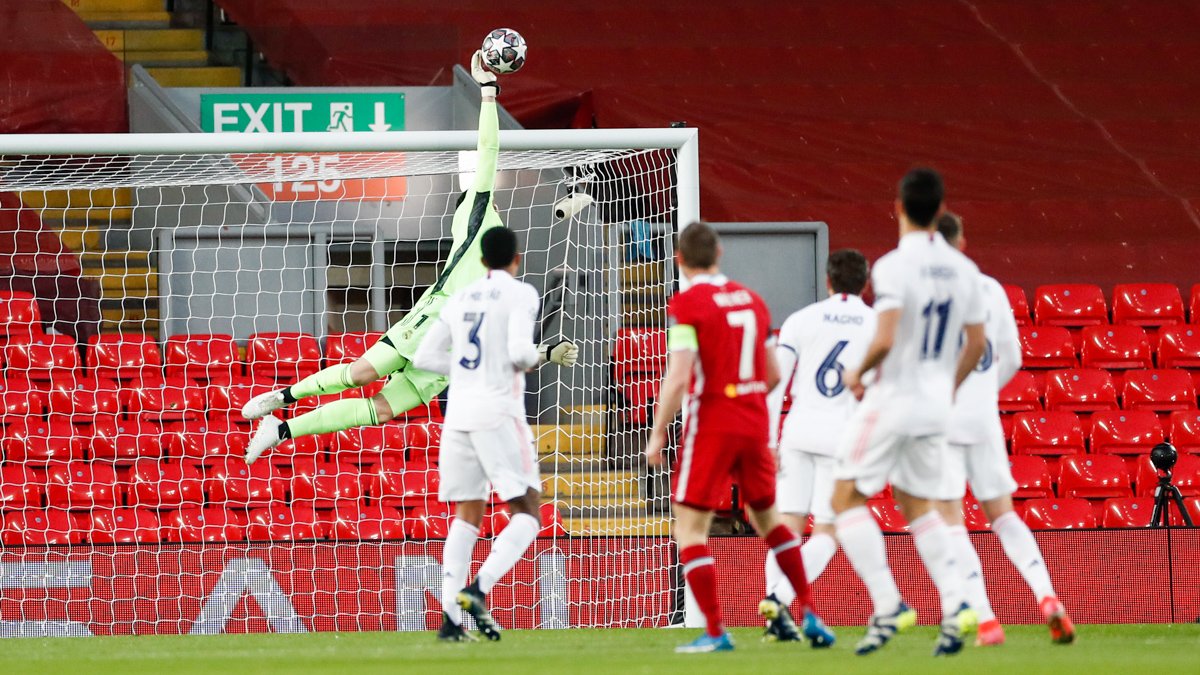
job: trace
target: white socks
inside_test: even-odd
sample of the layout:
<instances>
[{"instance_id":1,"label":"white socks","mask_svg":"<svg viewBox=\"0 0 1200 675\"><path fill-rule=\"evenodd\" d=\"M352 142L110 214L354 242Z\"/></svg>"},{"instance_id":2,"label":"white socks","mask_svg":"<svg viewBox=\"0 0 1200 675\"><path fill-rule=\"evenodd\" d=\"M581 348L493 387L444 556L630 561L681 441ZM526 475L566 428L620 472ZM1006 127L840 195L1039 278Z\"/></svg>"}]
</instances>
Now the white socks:
<instances>
[{"instance_id":1,"label":"white socks","mask_svg":"<svg viewBox=\"0 0 1200 675\"><path fill-rule=\"evenodd\" d=\"M480 590L485 594L490 592L495 583L509 571L523 555L536 538L541 528L539 520L531 515L522 513L513 515L510 522L501 533L494 539L491 551L477 574Z\"/></svg>"},{"instance_id":2,"label":"white socks","mask_svg":"<svg viewBox=\"0 0 1200 675\"><path fill-rule=\"evenodd\" d=\"M1035 539L1027 526L1015 512L1010 511L997 518L992 525L993 530L1000 540L1006 554L1025 580L1038 601L1049 596L1055 596L1055 592L1046 566Z\"/></svg>"},{"instance_id":3,"label":"white socks","mask_svg":"<svg viewBox=\"0 0 1200 675\"><path fill-rule=\"evenodd\" d=\"M957 562L947 528L940 514L934 509L910 522L913 542L930 576L938 590L944 618L954 616L965 599L963 574L961 567Z\"/></svg>"},{"instance_id":4,"label":"white socks","mask_svg":"<svg viewBox=\"0 0 1200 675\"><path fill-rule=\"evenodd\" d=\"M456 517L451 523L444 547L443 558L443 579L441 600L444 611L453 623L461 626L462 614L455 596L467 585L467 576L472 555L479 533L478 528Z\"/></svg>"},{"instance_id":5,"label":"white socks","mask_svg":"<svg viewBox=\"0 0 1200 675\"><path fill-rule=\"evenodd\" d=\"M838 540L859 577L864 583L872 600L875 615L891 614L897 611L901 598L888 564L883 536L872 514L865 505L842 512L835 519Z\"/></svg>"},{"instance_id":6,"label":"white socks","mask_svg":"<svg viewBox=\"0 0 1200 675\"><path fill-rule=\"evenodd\" d=\"M811 535L800 549L807 579L811 585L821 575L838 549L836 540L828 534L822 533ZM790 606L796 597L795 591L778 565L773 552L769 550L767 554L765 569L767 595L774 594L779 601L786 606Z\"/></svg>"},{"instance_id":7,"label":"white socks","mask_svg":"<svg viewBox=\"0 0 1200 675\"><path fill-rule=\"evenodd\" d=\"M947 527L949 535L961 571L964 575L964 589L968 603L977 613L980 624L995 620L995 614L990 604L985 585L981 562L965 527L961 525Z\"/></svg>"}]
</instances>

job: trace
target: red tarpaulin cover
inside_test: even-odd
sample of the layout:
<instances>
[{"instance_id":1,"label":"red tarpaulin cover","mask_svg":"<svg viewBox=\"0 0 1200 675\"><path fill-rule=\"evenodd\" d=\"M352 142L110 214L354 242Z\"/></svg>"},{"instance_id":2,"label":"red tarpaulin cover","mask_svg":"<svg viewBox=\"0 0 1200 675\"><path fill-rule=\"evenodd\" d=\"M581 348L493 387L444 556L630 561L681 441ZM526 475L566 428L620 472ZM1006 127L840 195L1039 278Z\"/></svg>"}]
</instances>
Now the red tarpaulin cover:
<instances>
[{"instance_id":1,"label":"red tarpaulin cover","mask_svg":"<svg viewBox=\"0 0 1200 675\"><path fill-rule=\"evenodd\" d=\"M874 258L895 244L896 229L889 214L896 180L913 163L930 163L946 173L950 206L965 217L971 253L988 273L1023 286L1067 280L1099 282L1167 281L1190 287L1200 246L1200 68L1200 5L1188 0L976 0L891 0L650 3L628 0L582 5L540 0L504 5L475 0L446 4L409 0L218 0L274 64L299 85L446 85L454 63L464 63L489 29L505 25L521 31L530 45L528 66L504 80L503 104L527 126L655 127L681 119L701 129L702 214L715 221L823 220L830 224L832 247L857 246Z\"/></svg>"}]
</instances>

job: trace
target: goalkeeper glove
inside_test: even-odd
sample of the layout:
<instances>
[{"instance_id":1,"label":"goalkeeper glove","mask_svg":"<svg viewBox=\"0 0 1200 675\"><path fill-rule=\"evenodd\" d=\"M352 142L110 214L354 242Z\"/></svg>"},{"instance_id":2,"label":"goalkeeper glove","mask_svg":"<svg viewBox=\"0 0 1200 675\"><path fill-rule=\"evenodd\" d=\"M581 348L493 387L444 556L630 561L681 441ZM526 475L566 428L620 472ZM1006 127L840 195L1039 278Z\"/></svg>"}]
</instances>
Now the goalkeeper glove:
<instances>
[{"instance_id":1,"label":"goalkeeper glove","mask_svg":"<svg viewBox=\"0 0 1200 675\"><path fill-rule=\"evenodd\" d=\"M482 50L477 50L471 58L471 71L473 78L481 85L481 92L483 96L489 96L493 97L497 96L500 90L496 74L489 70L483 63L483 55Z\"/></svg>"},{"instance_id":2,"label":"goalkeeper glove","mask_svg":"<svg viewBox=\"0 0 1200 675\"><path fill-rule=\"evenodd\" d=\"M563 340L556 342L550 342L544 343L537 348L542 361L555 363L562 366L571 367L577 363L579 350L575 344L569 341Z\"/></svg>"}]
</instances>

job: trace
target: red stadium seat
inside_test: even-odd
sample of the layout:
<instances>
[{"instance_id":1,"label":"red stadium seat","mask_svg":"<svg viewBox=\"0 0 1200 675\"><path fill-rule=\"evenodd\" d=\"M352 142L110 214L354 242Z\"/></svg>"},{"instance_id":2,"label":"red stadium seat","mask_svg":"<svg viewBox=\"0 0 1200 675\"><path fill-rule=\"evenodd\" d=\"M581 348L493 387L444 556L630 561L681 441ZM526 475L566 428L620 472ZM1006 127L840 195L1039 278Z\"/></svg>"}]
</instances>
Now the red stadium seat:
<instances>
[{"instance_id":1,"label":"red stadium seat","mask_svg":"<svg viewBox=\"0 0 1200 675\"><path fill-rule=\"evenodd\" d=\"M1081 425L1077 416L1072 413L1057 411L1018 413L1014 420L1013 443L1013 454L1018 455L1066 455L1086 452L1085 443Z\"/></svg>"},{"instance_id":2,"label":"red stadium seat","mask_svg":"<svg viewBox=\"0 0 1200 675\"><path fill-rule=\"evenodd\" d=\"M35 418L28 418L4 428L4 458L10 462L25 462L39 464L55 461L65 461L82 458L88 443L86 432L80 430L66 420L58 420L51 422Z\"/></svg>"},{"instance_id":3,"label":"red stadium seat","mask_svg":"<svg viewBox=\"0 0 1200 675\"><path fill-rule=\"evenodd\" d=\"M1133 370L1126 373L1122 400L1124 408L1134 410L1152 410L1158 412L1165 412L1194 409L1196 405L1196 394L1192 379L1185 371L1168 369L1158 370Z\"/></svg>"},{"instance_id":4,"label":"red stadium seat","mask_svg":"<svg viewBox=\"0 0 1200 675\"><path fill-rule=\"evenodd\" d=\"M1003 286L1009 305L1011 308L1016 322L1018 326L1023 326L1028 325L1032 322L1030 316L1030 310L1025 292L1021 287L1006 284Z\"/></svg>"},{"instance_id":5,"label":"red stadium seat","mask_svg":"<svg viewBox=\"0 0 1200 675\"><path fill-rule=\"evenodd\" d=\"M0 465L0 512L7 512L18 509L41 507L44 494L44 486L32 470L28 467L17 463L10 462Z\"/></svg>"},{"instance_id":6,"label":"red stadium seat","mask_svg":"<svg viewBox=\"0 0 1200 675\"><path fill-rule=\"evenodd\" d=\"M40 392L25 390L9 389L9 382L0 382L0 426L19 424L30 418L42 418L45 414L45 401L47 397Z\"/></svg>"},{"instance_id":7,"label":"red stadium seat","mask_svg":"<svg viewBox=\"0 0 1200 675\"><path fill-rule=\"evenodd\" d=\"M1200 497L1193 497L1184 500L1185 508L1191 520L1193 525L1200 525ZM1177 526L1184 524L1181 517L1172 510L1171 514L1170 523Z\"/></svg>"},{"instance_id":8,"label":"red stadium seat","mask_svg":"<svg viewBox=\"0 0 1200 675\"><path fill-rule=\"evenodd\" d=\"M69 337L62 335L39 335L27 340L23 338L7 342L4 347L4 360L7 377L21 377L32 381L63 380L73 381L77 379L80 363L79 354L75 342Z\"/></svg>"},{"instance_id":9,"label":"red stadium seat","mask_svg":"<svg viewBox=\"0 0 1200 675\"><path fill-rule=\"evenodd\" d=\"M19 291L0 291L0 336L9 339L13 336L26 336L43 334L40 313L37 303L33 295Z\"/></svg>"},{"instance_id":10,"label":"red stadium seat","mask_svg":"<svg viewBox=\"0 0 1200 675\"><path fill-rule=\"evenodd\" d=\"M408 530L412 538L418 540L444 540L447 536L449 527L452 517L444 504L435 503L425 507L415 508L412 512L412 517L408 521Z\"/></svg>"},{"instance_id":11,"label":"red stadium seat","mask_svg":"<svg viewBox=\"0 0 1200 675\"><path fill-rule=\"evenodd\" d=\"M667 344L665 329L621 329L616 337L613 354L614 376L619 383L637 377L644 379L653 379L660 378L666 367Z\"/></svg>"},{"instance_id":12,"label":"red stadium seat","mask_svg":"<svg viewBox=\"0 0 1200 675\"><path fill-rule=\"evenodd\" d=\"M291 497L293 505L302 506L315 509L332 509L359 503L363 497L363 491L358 466L348 463L304 461L295 464L294 472L291 478Z\"/></svg>"},{"instance_id":13,"label":"red stadium seat","mask_svg":"<svg viewBox=\"0 0 1200 675\"><path fill-rule=\"evenodd\" d=\"M539 508L542 527L538 535L540 538L563 537L569 536L564 521L558 506L552 502L541 503Z\"/></svg>"},{"instance_id":14,"label":"red stadium seat","mask_svg":"<svg viewBox=\"0 0 1200 675\"><path fill-rule=\"evenodd\" d=\"M407 455L407 425L394 423L389 423L381 426L360 427L339 431L333 437L331 448L339 460L366 465L378 463L384 459L403 461Z\"/></svg>"},{"instance_id":15,"label":"red stadium seat","mask_svg":"<svg viewBox=\"0 0 1200 675\"><path fill-rule=\"evenodd\" d=\"M1200 497L1200 458L1192 455L1179 455L1177 462L1172 472L1172 483L1181 493L1185 497ZM1135 495L1149 497L1154 495L1159 479L1159 475L1148 456L1139 458L1135 475Z\"/></svg>"},{"instance_id":16,"label":"red stadium seat","mask_svg":"<svg viewBox=\"0 0 1200 675\"><path fill-rule=\"evenodd\" d=\"M964 526L970 531L986 531L990 530L990 523L979 502L969 493L963 498L963 510Z\"/></svg>"},{"instance_id":17,"label":"red stadium seat","mask_svg":"<svg viewBox=\"0 0 1200 675\"><path fill-rule=\"evenodd\" d=\"M1024 326L1019 328L1019 339L1022 355L1022 367L1030 369L1050 369L1073 368L1077 366L1076 350L1068 329L1056 326Z\"/></svg>"},{"instance_id":18,"label":"red stadium seat","mask_svg":"<svg viewBox=\"0 0 1200 675\"><path fill-rule=\"evenodd\" d=\"M368 507L354 505L336 509L324 521L328 538L341 541L374 540L400 540L406 537L405 522L400 512L392 507L374 505Z\"/></svg>"},{"instance_id":19,"label":"red stadium seat","mask_svg":"<svg viewBox=\"0 0 1200 675\"><path fill-rule=\"evenodd\" d=\"M499 535L511 520L511 515L506 507L497 506L492 508L485 514L481 524L480 533L480 537L487 538L493 537Z\"/></svg>"},{"instance_id":20,"label":"red stadium seat","mask_svg":"<svg viewBox=\"0 0 1200 675\"><path fill-rule=\"evenodd\" d=\"M1158 368L1176 368L1189 369L1195 381L1200 373L1200 329L1193 325L1165 325L1158 333L1157 362Z\"/></svg>"},{"instance_id":21,"label":"red stadium seat","mask_svg":"<svg viewBox=\"0 0 1200 675\"><path fill-rule=\"evenodd\" d=\"M1082 332L1081 362L1082 368L1093 368L1113 370L1120 370L1152 367L1151 349L1146 333L1141 327L1132 325L1105 325L1085 327Z\"/></svg>"},{"instance_id":22,"label":"red stadium seat","mask_svg":"<svg viewBox=\"0 0 1200 675\"><path fill-rule=\"evenodd\" d=\"M1054 497L1052 479L1045 459L1039 456L1025 455L1015 455L1009 458L1012 475L1018 487L1012 496L1017 499L1040 498Z\"/></svg>"},{"instance_id":23,"label":"red stadium seat","mask_svg":"<svg viewBox=\"0 0 1200 675\"><path fill-rule=\"evenodd\" d=\"M371 469L367 479L369 495L373 501L385 506L397 506L402 508L421 507L428 508L430 503L437 503L438 479L437 470L424 465L415 464L401 465L384 462Z\"/></svg>"},{"instance_id":24,"label":"red stadium seat","mask_svg":"<svg viewBox=\"0 0 1200 675\"><path fill-rule=\"evenodd\" d=\"M62 379L51 382L45 397L49 414L56 416L62 415L74 424L93 424L98 417L113 416L120 412L117 382L110 380L98 380L90 377L74 380Z\"/></svg>"},{"instance_id":25,"label":"red stadium seat","mask_svg":"<svg viewBox=\"0 0 1200 675\"><path fill-rule=\"evenodd\" d=\"M1176 448L1179 453L1200 454L1200 411L1193 410L1177 411L1171 413L1167 430L1169 440Z\"/></svg>"},{"instance_id":26,"label":"red stadium seat","mask_svg":"<svg viewBox=\"0 0 1200 675\"><path fill-rule=\"evenodd\" d=\"M1061 497L1100 498L1133 496L1129 474L1124 461L1118 457L1107 455L1073 455L1061 458L1058 492Z\"/></svg>"},{"instance_id":27,"label":"red stadium seat","mask_svg":"<svg viewBox=\"0 0 1200 675\"><path fill-rule=\"evenodd\" d=\"M199 419L205 414L205 390L196 381L184 378L172 377L162 381L141 381L131 382L128 388L124 390L126 408L130 414L163 421L185 419Z\"/></svg>"},{"instance_id":28,"label":"red stadium seat","mask_svg":"<svg viewBox=\"0 0 1200 675\"><path fill-rule=\"evenodd\" d=\"M232 512L220 507L184 509L163 514L161 518L161 530L164 540L175 543L224 542L238 542L246 540L246 526Z\"/></svg>"},{"instance_id":29,"label":"red stadium seat","mask_svg":"<svg viewBox=\"0 0 1200 675\"><path fill-rule=\"evenodd\" d=\"M1038 386L1035 377L1027 371L1018 371L1006 385L1000 390L998 403L1000 411L1006 413L1042 410L1042 404Z\"/></svg>"},{"instance_id":30,"label":"red stadium seat","mask_svg":"<svg viewBox=\"0 0 1200 675\"><path fill-rule=\"evenodd\" d=\"M1093 528L1097 527L1095 512L1084 498L1059 498L1057 499L1035 499L1026 501L1024 505L1024 520L1031 529L1041 530Z\"/></svg>"},{"instance_id":31,"label":"red stadium seat","mask_svg":"<svg viewBox=\"0 0 1200 675\"><path fill-rule=\"evenodd\" d=\"M113 507L121 502L120 488L114 467L107 464L76 461L74 462L58 462L48 466L46 494L48 506L71 509L88 509L98 507Z\"/></svg>"},{"instance_id":32,"label":"red stadium seat","mask_svg":"<svg viewBox=\"0 0 1200 675\"><path fill-rule=\"evenodd\" d=\"M1109 498L1104 503L1103 509L1102 528L1143 528L1149 526L1153 509L1154 499L1142 497L1128 497L1126 498Z\"/></svg>"},{"instance_id":33,"label":"red stadium seat","mask_svg":"<svg viewBox=\"0 0 1200 675\"><path fill-rule=\"evenodd\" d=\"M271 464L264 462L258 462L248 466L242 458L232 458L228 457L217 461L205 470L205 490L211 504L228 507L257 507L266 506L274 502L282 502L286 494L286 482Z\"/></svg>"},{"instance_id":34,"label":"red stadium seat","mask_svg":"<svg viewBox=\"0 0 1200 675\"><path fill-rule=\"evenodd\" d=\"M78 514L75 520L76 528L82 532L86 540L93 544L132 543L160 543L160 521L154 512L140 509L116 507L116 508L94 509L85 513Z\"/></svg>"},{"instance_id":35,"label":"red stadium seat","mask_svg":"<svg viewBox=\"0 0 1200 675\"><path fill-rule=\"evenodd\" d=\"M362 356L366 350L385 334L380 332L356 333L352 332L333 334L325 337L324 358L326 366L351 362Z\"/></svg>"},{"instance_id":36,"label":"red stadium seat","mask_svg":"<svg viewBox=\"0 0 1200 675\"><path fill-rule=\"evenodd\" d=\"M253 541L284 541L320 539L324 537L324 527L318 520L316 512L312 508L292 507L273 505L265 508L256 509L250 512L247 530L247 539Z\"/></svg>"},{"instance_id":37,"label":"red stadium seat","mask_svg":"<svg viewBox=\"0 0 1200 675\"><path fill-rule=\"evenodd\" d=\"M68 513L61 509L27 509L9 512L4 515L3 528L0 539L5 545L65 545L82 543L82 535L74 526Z\"/></svg>"},{"instance_id":38,"label":"red stadium seat","mask_svg":"<svg viewBox=\"0 0 1200 675\"><path fill-rule=\"evenodd\" d=\"M190 462L204 464L214 463L229 458L243 458L250 439L250 432L218 422L208 422L201 421L170 439L168 450L173 457L180 457Z\"/></svg>"},{"instance_id":39,"label":"red stadium seat","mask_svg":"<svg viewBox=\"0 0 1200 675\"><path fill-rule=\"evenodd\" d=\"M241 375L241 366L236 343L231 335L223 334L194 334L172 336L164 343L165 373L167 377L178 377L207 382L228 383L236 375Z\"/></svg>"},{"instance_id":40,"label":"red stadium seat","mask_svg":"<svg viewBox=\"0 0 1200 675\"><path fill-rule=\"evenodd\" d=\"M1078 327L1108 323L1108 312L1102 289L1092 284L1056 284L1039 286L1036 290L1034 314L1038 325Z\"/></svg>"},{"instance_id":41,"label":"red stadium seat","mask_svg":"<svg viewBox=\"0 0 1200 675\"><path fill-rule=\"evenodd\" d=\"M144 379L161 377L163 361L157 343L149 336L133 333L98 334L89 339L87 363L89 374L98 378L117 380Z\"/></svg>"},{"instance_id":42,"label":"red stadium seat","mask_svg":"<svg viewBox=\"0 0 1200 675\"><path fill-rule=\"evenodd\" d=\"M1081 413L1117 409L1116 391L1111 375L1105 371L1092 369L1070 369L1053 371L1047 375L1045 399L1047 410L1060 410Z\"/></svg>"},{"instance_id":43,"label":"red stadium seat","mask_svg":"<svg viewBox=\"0 0 1200 675\"><path fill-rule=\"evenodd\" d=\"M228 384L212 384L207 388L208 402L208 415L210 419L226 420L232 423L251 427L251 422L242 418L241 411L244 405L253 397L279 388L274 381L259 378L243 377L236 377Z\"/></svg>"},{"instance_id":44,"label":"red stadium seat","mask_svg":"<svg viewBox=\"0 0 1200 675\"><path fill-rule=\"evenodd\" d=\"M162 456L162 445L163 437L161 427L153 422L135 419L122 419L116 416L108 416L97 419L93 429L90 445L92 458L119 461L130 461L142 458L157 458Z\"/></svg>"},{"instance_id":45,"label":"red stadium seat","mask_svg":"<svg viewBox=\"0 0 1200 675\"><path fill-rule=\"evenodd\" d=\"M410 460L419 462L423 459L426 464L436 464L439 456L442 433L442 422L428 421L426 422L410 422L405 425L405 436Z\"/></svg>"},{"instance_id":46,"label":"red stadium seat","mask_svg":"<svg viewBox=\"0 0 1200 675\"><path fill-rule=\"evenodd\" d=\"M1200 323L1200 282L1193 285L1190 292L1189 311L1190 323Z\"/></svg>"},{"instance_id":47,"label":"red stadium seat","mask_svg":"<svg viewBox=\"0 0 1200 675\"><path fill-rule=\"evenodd\" d=\"M277 380L297 380L317 372L320 368L321 350L316 338L310 335L301 333L272 333L251 334L247 347L247 364L251 374Z\"/></svg>"},{"instance_id":48,"label":"red stadium seat","mask_svg":"<svg viewBox=\"0 0 1200 675\"><path fill-rule=\"evenodd\" d=\"M884 499L869 499L867 505L879 524L881 531L892 533L908 531L908 524L901 512L899 505L894 499L888 498Z\"/></svg>"},{"instance_id":49,"label":"red stadium seat","mask_svg":"<svg viewBox=\"0 0 1200 675\"><path fill-rule=\"evenodd\" d=\"M134 463L129 474L129 485L127 489L127 502L132 506L151 508L199 508L204 504L203 477L199 469L191 465L173 461L165 462L143 459Z\"/></svg>"},{"instance_id":50,"label":"red stadium seat","mask_svg":"<svg viewBox=\"0 0 1200 675\"><path fill-rule=\"evenodd\" d=\"M1106 411L1093 414L1090 436L1090 449L1092 453L1127 455L1148 455L1153 446L1163 441L1165 436L1158 418L1153 412L1145 410L1127 410L1123 411Z\"/></svg>"},{"instance_id":51,"label":"red stadium seat","mask_svg":"<svg viewBox=\"0 0 1200 675\"><path fill-rule=\"evenodd\" d=\"M1114 323L1156 328L1172 324L1181 324L1185 322L1184 307L1183 300L1176 285L1163 283L1149 283L1147 284L1121 284L1114 287L1112 312Z\"/></svg>"}]
</instances>

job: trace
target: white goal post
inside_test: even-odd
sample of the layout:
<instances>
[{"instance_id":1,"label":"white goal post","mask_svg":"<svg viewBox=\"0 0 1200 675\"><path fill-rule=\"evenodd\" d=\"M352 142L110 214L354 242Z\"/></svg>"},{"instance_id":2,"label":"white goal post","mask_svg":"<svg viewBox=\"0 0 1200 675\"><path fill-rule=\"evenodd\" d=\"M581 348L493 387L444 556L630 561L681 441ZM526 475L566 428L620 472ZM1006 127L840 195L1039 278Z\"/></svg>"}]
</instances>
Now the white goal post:
<instances>
[{"instance_id":1,"label":"white goal post","mask_svg":"<svg viewBox=\"0 0 1200 675\"><path fill-rule=\"evenodd\" d=\"M0 635L67 635L244 631L419 630L437 626L444 509L435 503L439 405L430 404L376 431L346 431L284 446L247 473L239 455L251 427L235 416L239 396L290 382L321 365L348 358L401 315L447 260L450 217L478 140L475 130L359 133L23 135L0 136L0 231L16 231L14 264L0 271L1 402L0 574L19 621L0 621ZM699 216L698 131L690 128L501 131L496 201L502 217L526 244L524 275L544 293L540 331L580 342L584 363L571 371L547 368L530 376L528 398L545 488L544 534L492 596L496 617L506 627L662 626L682 619L683 592L669 538L664 477L648 474L639 456L665 354L665 304L676 281L671 236ZM485 522L485 535L508 522L500 509ZM80 603L48 601L66 590ZM587 198L554 213L574 193ZM319 402L298 403L297 415Z\"/></svg>"}]
</instances>

